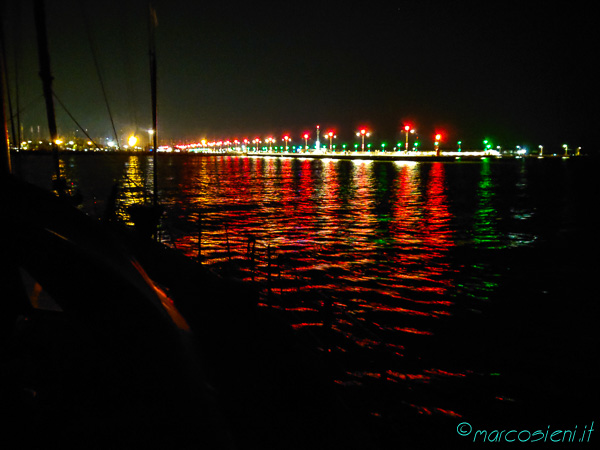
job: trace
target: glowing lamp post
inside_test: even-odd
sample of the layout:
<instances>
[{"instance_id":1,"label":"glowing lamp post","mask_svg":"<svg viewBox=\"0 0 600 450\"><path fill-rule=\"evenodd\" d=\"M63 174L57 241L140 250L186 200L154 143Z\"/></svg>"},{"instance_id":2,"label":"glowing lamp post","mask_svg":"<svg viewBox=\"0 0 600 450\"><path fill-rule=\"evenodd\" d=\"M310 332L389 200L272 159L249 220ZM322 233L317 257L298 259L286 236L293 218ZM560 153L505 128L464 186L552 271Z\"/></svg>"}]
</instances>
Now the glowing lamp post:
<instances>
[{"instance_id":1,"label":"glowing lamp post","mask_svg":"<svg viewBox=\"0 0 600 450\"><path fill-rule=\"evenodd\" d=\"M326 135L329 139L329 144L330 142L329 149L331 153L332 151L332 139L336 137L332 131L329 131Z\"/></svg>"},{"instance_id":2,"label":"glowing lamp post","mask_svg":"<svg viewBox=\"0 0 600 450\"><path fill-rule=\"evenodd\" d=\"M154 129L149 129L147 130L148 136L148 149L152 148L152 143L154 132L155 132Z\"/></svg>"},{"instance_id":3,"label":"glowing lamp post","mask_svg":"<svg viewBox=\"0 0 600 450\"><path fill-rule=\"evenodd\" d=\"M404 128L405 133L406 137L405 146L405 151L408 151L408 139L409 133L415 134L415 130L410 127L412 126L408 125L405 125Z\"/></svg>"},{"instance_id":4,"label":"glowing lamp post","mask_svg":"<svg viewBox=\"0 0 600 450\"><path fill-rule=\"evenodd\" d=\"M129 147L134 148L137 143L137 139L138 140L136 136L133 135L129 137L128 142Z\"/></svg>"},{"instance_id":5,"label":"glowing lamp post","mask_svg":"<svg viewBox=\"0 0 600 450\"><path fill-rule=\"evenodd\" d=\"M275 139L271 137L269 137L265 139L265 142L269 143L269 150L271 153L272 147L272 143L276 142L275 141Z\"/></svg>"},{"instance_id":6,"label":"glowing lamp post","mask_svg":"<svg viewBox=\"0 0 600 450\"><path fill-rule=\"evenodd\" d=\"M320 149L320 127L318 124L316 127L316 140L315 147L318 152Z\"/></svg>"},{"instance_id":7,"label":"glowing lamp post","mask_svg":"<svg viewBox=\"0 0 600 450\"><path fill-rule=\"evenodd\" d=\"M484 154L488 154L492 146L491 142L487 139L483 141L484 147ZM520 151L520 146L517 146L518 151Z\"/></svg>"},{"instance_id":8,"label":"glowing lamp post","mask_svg":"<svg viewBox=\"0 0 600 450\"><path fill-rule=\"evenodd\" d=\"M561 147L563 147L565 151L564 156L567 157L568 157L568 146L569 145L565 144Z\"/></svg>"},{"instance_id":9,"label":"glowing lamp post","mask_svg":"<svg viewBox=\"0 0 600 450\"><path fill-rule=\"evenodd\" d=\"M458 147L458 152L461 152L461 149L462 141L458 141L457 143Z\"/></svg>"},{"instance_id":10,"label":"glowing lamp post","mask_svg":"<svg viewBox=\"0 0 600 450\"><path fill-rule=\"evenodd\" d=\"M365 129L361 129L355 134L358 136L362 138L362 144L361 149L364 153L365 147L365 137L368 137L372 134Z\"/></svg>"},{"instance_id":11,"label":"glowing lamp post","mask_svg":"<svg viewBox=\"0 0 600 450\"><path fill-rule=\"evenodd\" d=\"M305 150L307 153L308 149L308 141L309 135L308 133L304 133L303 137L305 141Z\"/></svg>"},{"instance_id":12,"label":"glowing lamp post","mask_svg":"<svg viewBox=\"0 0 600 450\"><path fill-rule=\"evenodd\" d=\"M283 138L283 139L285 142L285 151L287 154L288 148L288 143L290 139L291 138L287 135L286 134Z\"/></svg>"},{"instance_id":13,"label":"glowing lamp post","mask_svg":"<svg viewBox=\"0 0 600 450\"><path fill-rule=\"evenodd\" d=\"M442 138L442 135L439 133L435 135L435 140L434 144L435 146L435 150L436 156L440 156L440 150L439 146Z\"/></svg>"}]
</instances>

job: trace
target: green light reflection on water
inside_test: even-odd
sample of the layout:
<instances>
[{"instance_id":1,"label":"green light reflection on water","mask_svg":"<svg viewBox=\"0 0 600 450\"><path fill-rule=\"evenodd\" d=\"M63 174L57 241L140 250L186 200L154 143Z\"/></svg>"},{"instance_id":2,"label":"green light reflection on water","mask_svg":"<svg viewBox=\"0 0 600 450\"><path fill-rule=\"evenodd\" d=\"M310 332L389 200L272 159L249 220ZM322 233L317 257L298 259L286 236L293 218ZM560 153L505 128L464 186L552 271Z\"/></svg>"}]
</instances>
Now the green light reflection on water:
<instances>
[{"instance_id":1,"label":"green light reflection on water","mask_svg":"<svg viewBox=\"0 0 600 450\"><path fill-rule=\"evenodd\" d=\"M489 159L484 159L481 163L480 179L477 190L478 200L478 208L474 215L475 220L471 234L474 242L479 248L494 249L500 249L505 247L501 240L501 236L497 229L496 225L499 219L498 214L494 206L495 191L494 193L495 184L492 179L491 164Z\"/></svg>"}]
</instances>

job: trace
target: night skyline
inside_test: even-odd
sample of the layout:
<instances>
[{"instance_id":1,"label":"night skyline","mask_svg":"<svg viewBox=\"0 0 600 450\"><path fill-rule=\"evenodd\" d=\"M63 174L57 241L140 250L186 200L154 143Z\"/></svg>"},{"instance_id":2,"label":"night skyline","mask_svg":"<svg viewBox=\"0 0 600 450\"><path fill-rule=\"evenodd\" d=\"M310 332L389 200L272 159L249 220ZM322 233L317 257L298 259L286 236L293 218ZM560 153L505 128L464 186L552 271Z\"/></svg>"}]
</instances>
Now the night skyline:
<instances>
[{"instance_id":1,"label":"night skyline","mask_svg":"<svg viewBox=\"0 0 600 450\"><path fill-rule=\"evenodd\" d=\"M335 128L340 140L351 141L358 126L371 127L375 143L399 138L401 126L408 121L416 127L425 146L437 130L445 132L445 145L451 147L459 139L473 149L486 137L503 147L540 144L550 150L565 143L592 151L595 118L592 112L597 89L591 84L596 32L591 27L589 14L572 2L553 9L514 2L460 2L452 4L408 1L358 7L341 4L265 7L227 3L216 6L197 3L155 1L158 23L156 32L158 71L158 128L160 140L176 141L290 134L299 143L301 132ZM54 89L58 99L92 136L113 135L94 60L95 53L119 134L144 131L151 126L148 51L148 2L140 0L129 2L47 2L47 20ZM18 63L21 119L25 133L47 129L39 78L32 7L27 3L9 2L5 22L11 98L15 109L15 59ZM77 128L57 101L55 105L60 133L70 133Z\"/></svg>"}]
</instances>

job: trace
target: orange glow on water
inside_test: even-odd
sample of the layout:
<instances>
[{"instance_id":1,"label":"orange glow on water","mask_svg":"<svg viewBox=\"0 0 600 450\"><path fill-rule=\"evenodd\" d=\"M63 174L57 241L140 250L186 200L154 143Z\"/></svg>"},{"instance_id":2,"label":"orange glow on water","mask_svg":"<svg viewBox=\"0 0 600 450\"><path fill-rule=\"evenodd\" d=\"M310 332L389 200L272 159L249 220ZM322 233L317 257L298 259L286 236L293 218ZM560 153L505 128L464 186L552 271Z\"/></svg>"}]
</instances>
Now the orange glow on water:
<instances>
[{"instance_id":1,"label":"orange glow on water","mask_svg":"<svg viewBox=\"0 0 600 450\"><path fill-rule=\"evenodd\" d=\"M416 328L399 327L395 327L394 330L396 331L420 335L434 335L431 331L415 329Z\"/></svg>"}]
</instances>

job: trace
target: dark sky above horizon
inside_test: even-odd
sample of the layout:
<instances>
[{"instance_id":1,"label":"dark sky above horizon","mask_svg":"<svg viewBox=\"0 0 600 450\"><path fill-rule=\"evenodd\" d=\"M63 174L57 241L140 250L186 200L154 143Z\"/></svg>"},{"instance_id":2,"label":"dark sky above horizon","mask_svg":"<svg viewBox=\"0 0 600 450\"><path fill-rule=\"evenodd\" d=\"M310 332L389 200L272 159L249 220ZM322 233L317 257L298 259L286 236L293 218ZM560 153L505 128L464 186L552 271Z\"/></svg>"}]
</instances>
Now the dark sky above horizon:
<instances>
[{"instance_id":1,"label":"dark sky above horizon","mask_svg":"<svg viewBox=\"0 0 600 450\"><path fill-rule=\"evenodd\" d=\"M375 142L397 140L402 123L409 122L415 125L424 146L430 146L435 131L443 130L447 148L462 139L464 148L478 148L485 137L504 147L544 145L547 150L565 143L591 150L596 124L595 104L598 90L594 78L599 42L591 11L580 1L549 3L519 1L466 1L444 2L425 1L369 2L356 5L351 2L290 3L222 1L217 3L176 0L156 0L159 122L159 137L170 141L291 134L296 140L306 130L334 128L342 139L350 141L360 125L372 128ZM95 52L118 131L122 136L151 127L148 51L148 2L144 0L46 1L48 32L55 94L70 112L94 136L113 135L93 56ZM11 102L15 102L15 83L18 78L24 131L46 129L31 2L7 1L2 16L7 45ZM66 135L78 128L57 101L56 107L59 130Z\"/></svg>"}]
</instances>

